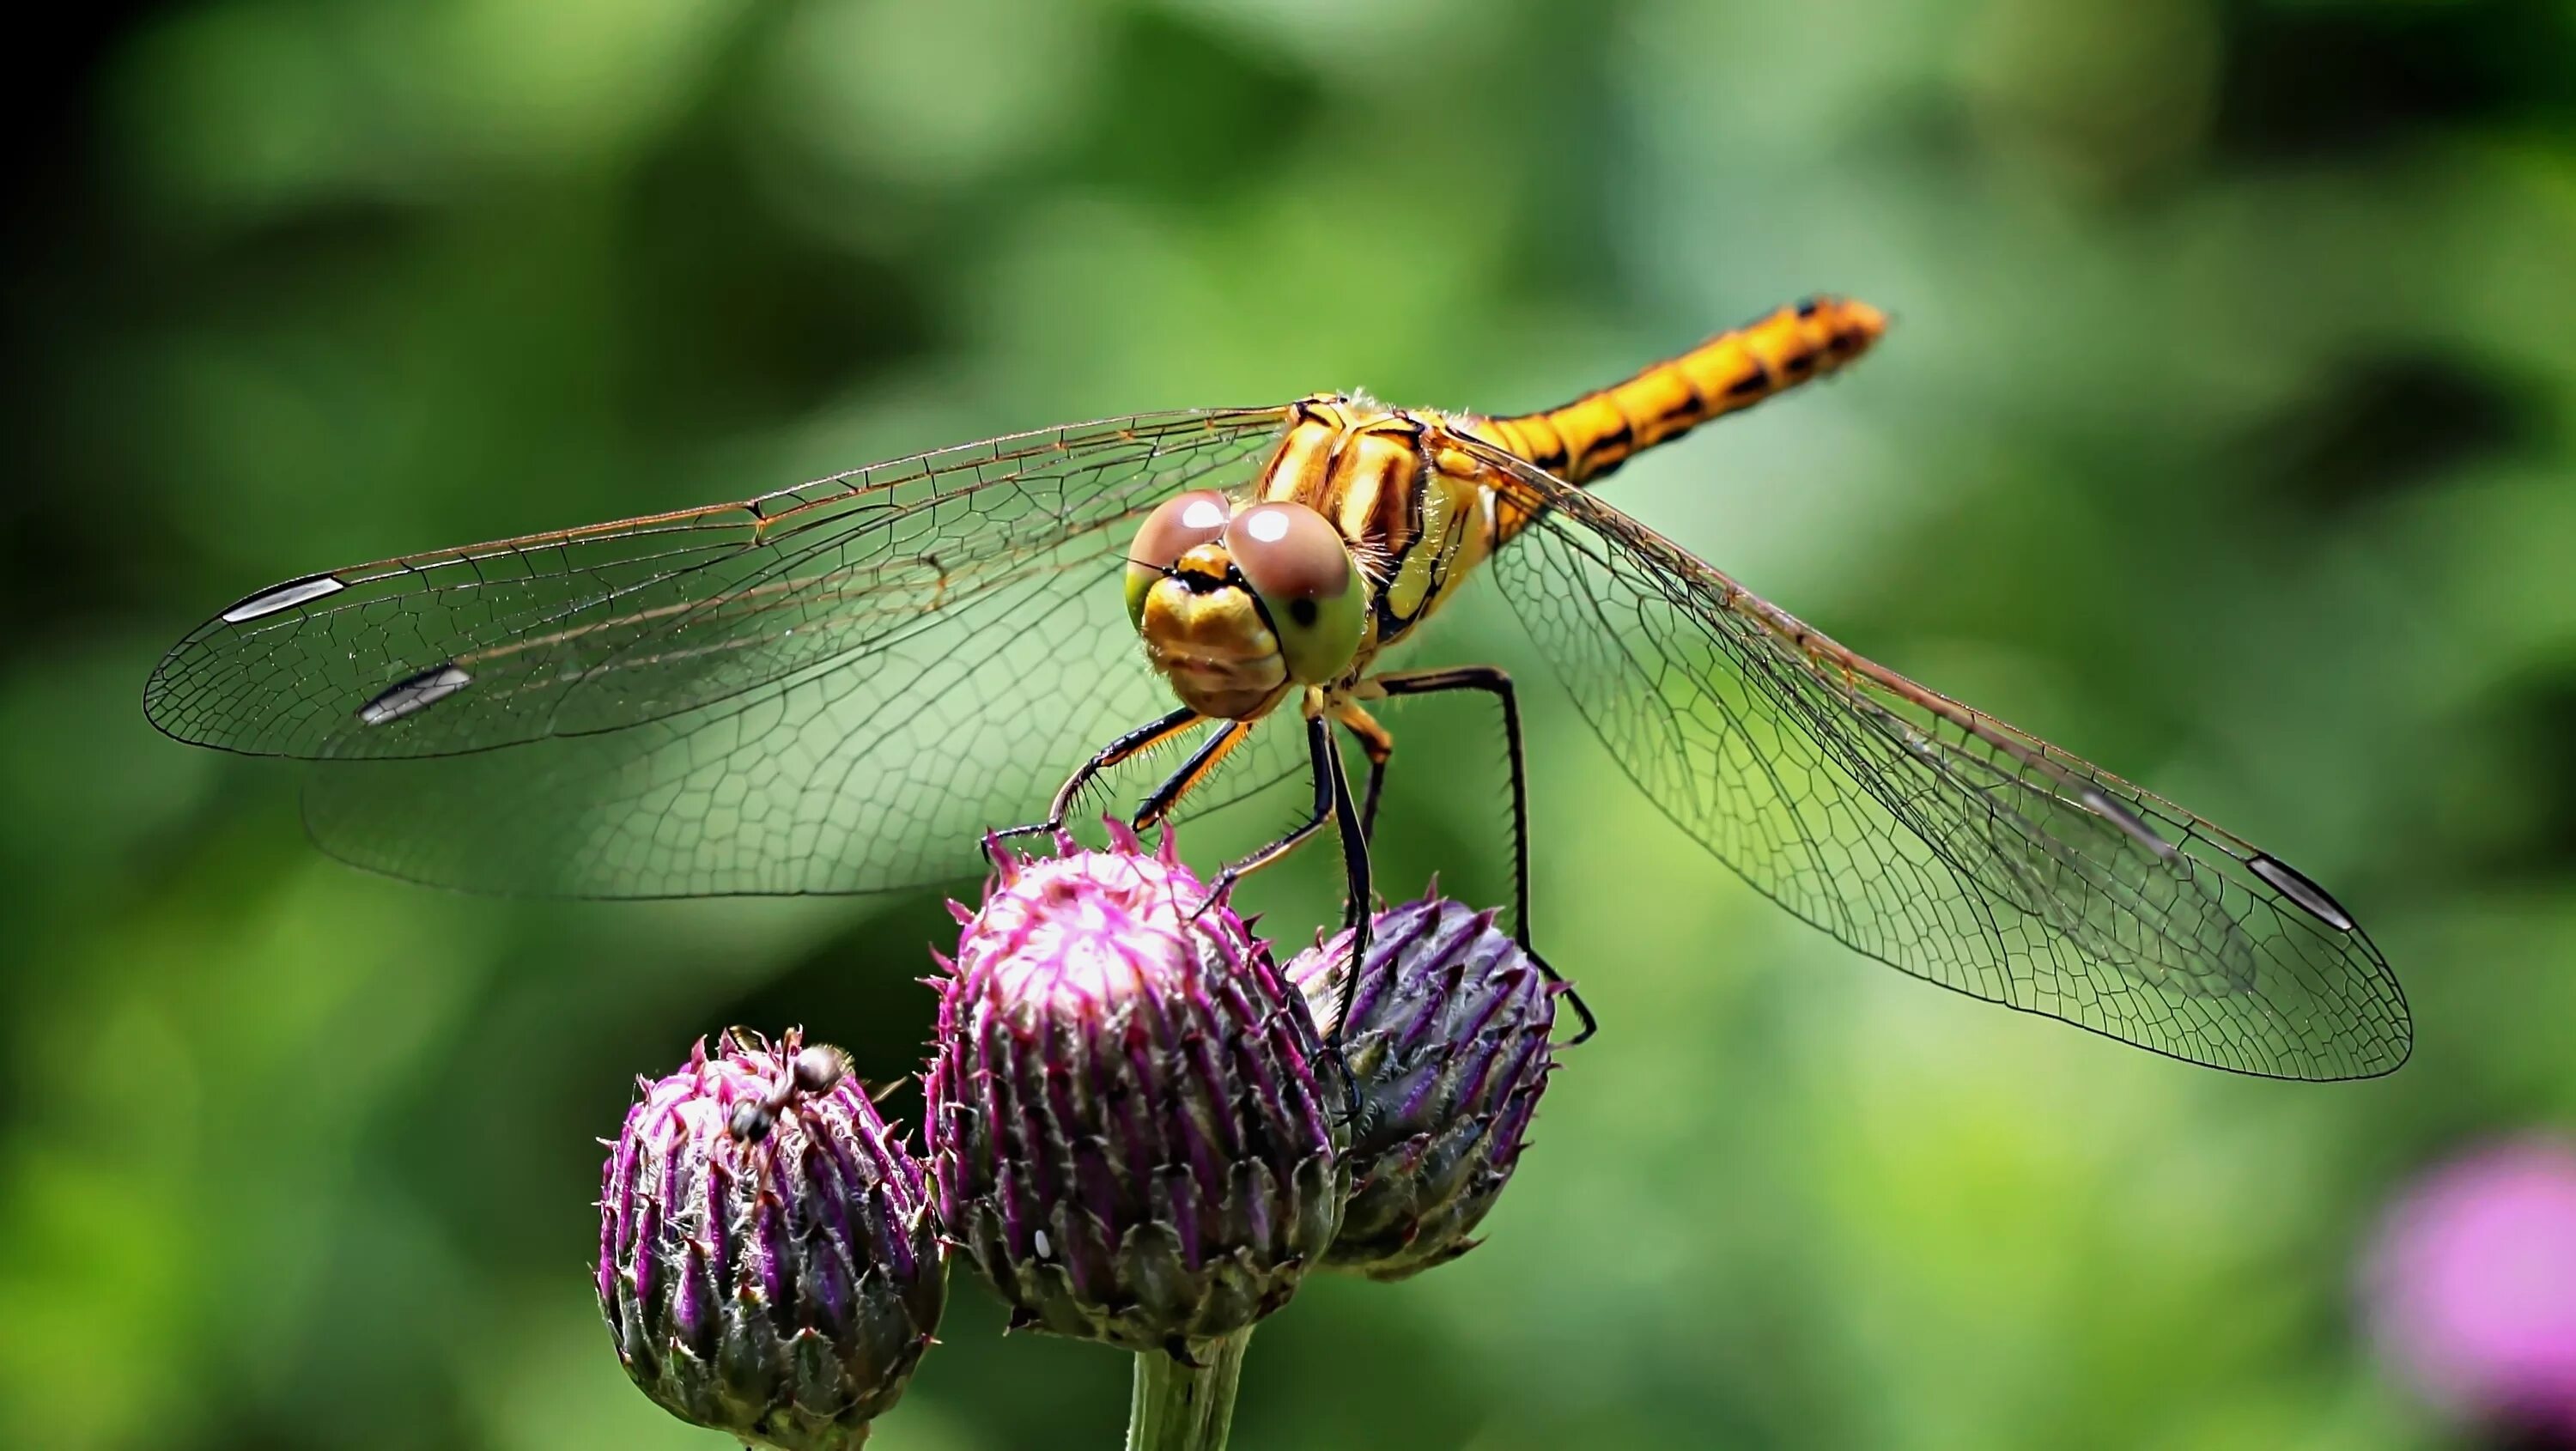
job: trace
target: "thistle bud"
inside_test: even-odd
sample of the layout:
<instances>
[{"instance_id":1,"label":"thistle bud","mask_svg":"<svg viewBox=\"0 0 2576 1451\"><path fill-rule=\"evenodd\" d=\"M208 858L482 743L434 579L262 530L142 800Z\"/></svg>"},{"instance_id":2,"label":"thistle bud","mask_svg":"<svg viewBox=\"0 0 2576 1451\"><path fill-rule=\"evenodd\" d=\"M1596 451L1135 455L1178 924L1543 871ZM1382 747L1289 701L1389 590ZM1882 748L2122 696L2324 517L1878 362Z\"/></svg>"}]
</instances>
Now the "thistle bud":
<instances>
[{"instance_id":1,"label":"thistle bud","mask_svg":"<svg viewBox=\"0 0 2576 1451\"><path fill-rule=\"evenodd\" d=\"M1333 1241L1346 1182L1337 1150L1339 1089L1319 1086L1320 1041L1305 1004L1241 920L1164 847L1148 854L1130 833L1114 829L1112 850L1027 859L993 847L995 874L979 912L955 909L964 928L955 962L943 961L937 1047L928 1082L934 1167L948 1230L1007 1302L1017 1327L1186 1356L1191 1346L1244 1328L1288 1301L1308 1265Z\"/></svg>"},{"instance_id":2,"label":"thistle bud","mask_svg":"<svg viewBox=\"0 0 2576 1451\"><path fill-rule=\"evenodd\" d=\"M1494 923L1494 914L1430 897L1375 915L1367 957L1354 977L1347 931L1290 961L1286 971L1322 1017L1347 1000L1340 1048L1361 1105L1350 1145L1353 1190L1325 1265L1392 1282L1463 1255L1478 1242L1467 1237L1493 1206L1517 1164L1527 1129L1554 1066L1550 1038L1560 984L1549 981L1528 953Z\"/></svg>"},{"instance_id":3,"label":"thistle bud","mask_svg":"<svg viewBox=\"0 0 2576 1451\"><path fill-rule=\"evenodd\" d=\"M683 1069L642 1089L604 1168L598 1295L622 1364L648 1397L684 1420L782 1451L847 1451L864 1443L870 1421L896 1404L945 1307L945 1267L922 1165L885 1122L836 1049L805 1045L793 1029L777 1045L736 1028L712 1055L702 1038Z\"/></svg>"}]
</instances>

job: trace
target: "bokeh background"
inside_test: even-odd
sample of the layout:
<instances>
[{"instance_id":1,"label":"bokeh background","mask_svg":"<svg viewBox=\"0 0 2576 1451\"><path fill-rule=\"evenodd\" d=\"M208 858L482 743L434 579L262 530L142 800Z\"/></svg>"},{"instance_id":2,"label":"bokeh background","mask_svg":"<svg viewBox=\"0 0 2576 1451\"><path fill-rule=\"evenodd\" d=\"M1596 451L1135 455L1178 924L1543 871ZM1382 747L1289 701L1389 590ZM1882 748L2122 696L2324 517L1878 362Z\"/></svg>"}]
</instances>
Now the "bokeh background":
<instances>
[{"instance_id":1,"label":"bokeh background","mask_svg":"<svg viewBox=\"0 0 2576 1451\"><path fill-rule=\"evenodd\" d=\"M1856 372L1631 465L1613 498L1856 646L2197 807L2329 882L2398 965L2421 1027L2414 1062L2386 1081L2326 1087L2230 1079L1939 992L1852 957L1739 887L1637 796L1549 683L1533 680L1542 931L1608 1025L1562 1069L1486 1248L1411 1285L1313 1282L1255 1344L1239 1446L2386 1447L2467 1437L2392 1376L2356 1308L2356 1268L2391 1196L2465 1146L2576 1122L2576 11L2553 0L2026 0L1719 6L1688 0L946 0L224 0L73 12L54 42L13 44L8 250L1 724L0 1442L87 1449L713 1447L625 1385L590 1301L599 1133L701 1030L804 1022L885 1079L918 1065L940 897L623 906L481 901L365 877L302 841L291 774L159 739L136 704L158 651L248 589L334 563L758 492L895 453L1065 419L1362 385L1400 401L1501 411L1553 402L1811 289L1848 290L1894 311L1896 331ZM1018 1336L962 1277L944 1339L877 1442L893 1450L1115 1444L1127 1369L1113 1352ZM1399 777L1381 880L1501 899L1498 784ZM1291 938L1331 905L1305 863L1260 889ZM1508 615L1467 613L1440 653L1506 652Z\"/></svg>"}]
</instances>

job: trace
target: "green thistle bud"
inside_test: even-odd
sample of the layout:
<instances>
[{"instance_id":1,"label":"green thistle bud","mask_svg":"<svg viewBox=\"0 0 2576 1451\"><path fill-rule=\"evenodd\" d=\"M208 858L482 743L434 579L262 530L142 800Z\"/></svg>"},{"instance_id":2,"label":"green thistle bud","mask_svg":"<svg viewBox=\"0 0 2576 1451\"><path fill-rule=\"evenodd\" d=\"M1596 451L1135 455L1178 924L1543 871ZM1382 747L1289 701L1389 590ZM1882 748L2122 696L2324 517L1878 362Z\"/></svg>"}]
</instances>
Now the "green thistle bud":
<instances>
[{"instance_id":1,"label":"green thistle bud","mask_svg":"<svg viewBox=\"0 0 2576 1451\"><path fill-rule=\"evenodd\" d=\"M1355 982L1350 978L1348 932L1295 958L1285 970L1322 1016L1348 997L1341 1048L1361 1103L1350 1151L1354 1187L1326 1266L1397 1281L1462 1255L1478 1242L1467 1237L1497 1200L1518 1162L1527 1129L1554 1066L1550 1037L1560 984L1549 981L1524 949L1494 924L1494 914L1428 897L1375 915L1367 958Z\"/></svg>"},{"instance_id":2,"label":"green thistle bud","mask_svg":"<svg viewBox=\"0 0 2576 1451\"><path fill-rule=\"evenodd\" d=\"M676 1417L782 1451L847 1451L864 1443L870 1421L896 1404L945 1308L945 1267L923 1167L883 1119L837 1049L805 1043L794 1029L775 1044L735 1028L712 1057L702 1038L679 1073L645 1082L604 1167L597 1291L621 1361L637 1386Z\"/></svg>"},{"instance_id":3,"label":"green thistle bud","mask_svg":"<svg viewBox=\"0 0 2576 1451\"><path fill-rule=\"evenodd\" d=\"M964 929L955 962L943 961L938 1037L928 1083L933 1161L948 1230L1010 1305L1013 1325L1189 1359L1192 1347L1247 1327L1283 1304L1334 1236L1347 1183L1338 1152L1340 1089L1320 1085L1322 1047L1304 1001L1279 975L1265 945L1164 846L1150 854L1122 829L1108 852L1077 852L1068 840L1056 859L1019 858L994 845L995 875L979 912L956 909Z\"/></svg>"}]
</instances>

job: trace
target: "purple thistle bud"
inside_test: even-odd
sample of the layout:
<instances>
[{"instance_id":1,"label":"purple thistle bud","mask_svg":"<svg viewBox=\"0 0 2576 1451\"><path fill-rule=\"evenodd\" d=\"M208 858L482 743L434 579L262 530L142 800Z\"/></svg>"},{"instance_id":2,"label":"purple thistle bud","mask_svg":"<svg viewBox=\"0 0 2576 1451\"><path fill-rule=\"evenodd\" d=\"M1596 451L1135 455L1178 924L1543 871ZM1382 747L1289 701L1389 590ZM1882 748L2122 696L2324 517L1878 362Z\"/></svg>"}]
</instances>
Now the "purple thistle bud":
<instances>
[{"instance_id":1,"label":"purple thistle bud","mask_svg":"<svg viewBox=\"0 0 2576 1451\"><path fill-rule=\"evenodd\" d=\"M1325 1265L1392 1282L1465 1254L1477 1242L1467 1237L1495 1203L1517 1164L1527 1129L1554 1066L1550 1037L1559 991L1511 936L1494 925L1494 914L1428 896L1375 915L1364 969L1351 981L1347 931L1295 958L1286 969L1322 1017L1348 996L1341 1052L1358 1085L1361 1113L1350 1144L1353 1190Z\"/></svg>"},{"instance_id":2,"label":"purple thistle bud","mask_svg":"<svg viewBox=\"0 0 2576 1451\"><path fill-rule=\"evenodd\" d=\"M703 1038L682 1070L642 1087L604 1169L597 1291L622 1364L649 1398L684 1420L782 1451L847 1451L864 1443L871 1420L896 1404L945 1308L945 1266L922 1165L884 1121L837 1049L806 1044L793 1028L775 1046L749 1030L733 1029L712 1057Z\"/></svg>"},{"instance_id":3,"label":"purple thistle bud","mask_svg":"<svg viewBox=\"0 0 2576 1451\"><path fill-rule=\"evenodd\" d=\"M942 977L937 1043L928 1081L932 1151L948 1230L1009 1304L1014 1325L1143 1351L1175 1351L1245 1328L1285 1303L1334 1235L1347 1182L1337 1148L1339 1096L1304 1001L1277 971L1266 946L1164 846L1152 854L1114 825L1111 851L1085 852L1064 841L1055 859L1018 857L992 844L995 875Z\"/></svg>"},{"instance_id":4,"label":"purple thistle bud","mask_svg":"<svg viewBox=\"0 0 2576 1451\"><path fill-rule=\"evenodd\" d=\"M2388 1215L2366 1269L2364 1285L2379 1339L2394 1361L2436 1404L2516 1445L2576 1448L2576 1145L2542 1138L2492 1146L2434 1171L2404 1196Z\"/></svg>"}]
</instances>

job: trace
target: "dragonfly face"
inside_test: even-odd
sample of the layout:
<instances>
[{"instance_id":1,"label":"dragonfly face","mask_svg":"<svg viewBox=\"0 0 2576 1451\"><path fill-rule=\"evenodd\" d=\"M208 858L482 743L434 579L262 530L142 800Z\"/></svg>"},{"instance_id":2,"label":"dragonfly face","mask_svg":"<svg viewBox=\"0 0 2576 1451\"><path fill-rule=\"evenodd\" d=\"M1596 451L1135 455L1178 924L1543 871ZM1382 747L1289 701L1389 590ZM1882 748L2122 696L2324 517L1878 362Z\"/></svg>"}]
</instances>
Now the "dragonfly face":
<instances>
[{"instance_id":1,"label":"dragonfly face","mask_svg":"<svg viewBox=\"0 0 2576 1451\"><path fill-rule=\"evenodd\" d=\"M1323 686L1341 681L1352 672L1367 615L1368 586L1347 541L1315 511L1297 502L1260 503L1237 509L1221 492L1193 491L1157 508L1140 528L1125 569L1128 610L1154 668L1166 678L1183 704L1207 718L1249 720L1273 710L1293 685Z\"/></svg>"},{"instance_id":2,"label":"dragonfly face","mask_svg":"<svg viewBox=\"0 0 2576 1451\"><path fill-rule=\"evenodd\" d=\"M1161 821L1228 766L1239 783L1302 771L1315 790L1307 822L1228 876L1329 828L1342 840L1353 912L1372 899L1366 841L1395 737L1368 713L1380 699L1464 690L1500 708L1523 940L1531 821L1516 682L1487 664L1385 671L1379 658L1474 579L1501 600L1644 798L1748 885L1857 952L1946 987L2196 1062L2257 1074L2329 1079L2389 1072L2412 1044L2404 993L2356 917L2308 875L2179 805L1873 662L1707 564L1589 488L1635 453L1841 367L1871 347L1885 320L1866 304L1820 297L1780 310L1559 408L1501 418L1410 411L1331 394L1271 407L1139 415L979 441L735 502L350 566L273 585L217 613L168 652L145 689L146 714L174 737L238 752L309 760L304 822L326 850L391 875L474 890L600 897L847 893L954 880L980 870L983 833L1046 811L1061 824L1099 773L1187 736L1199 743L1135 815ZM1344 732L1368 759L1361 791L1344 779Z\"/></svg>"}]
</instances>

